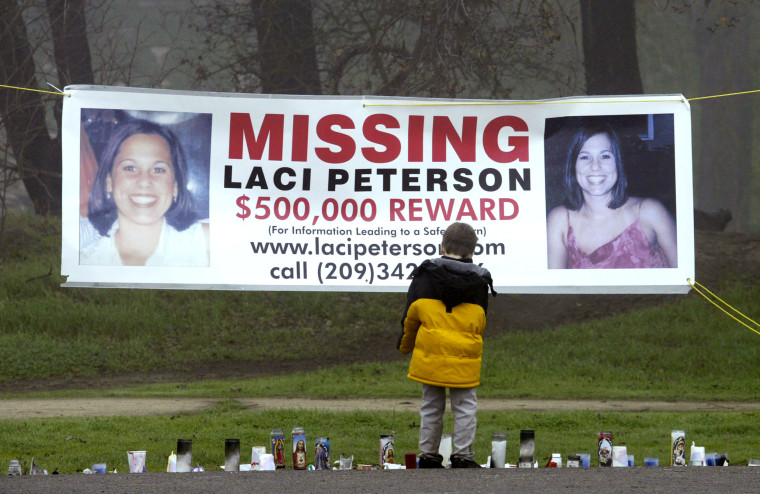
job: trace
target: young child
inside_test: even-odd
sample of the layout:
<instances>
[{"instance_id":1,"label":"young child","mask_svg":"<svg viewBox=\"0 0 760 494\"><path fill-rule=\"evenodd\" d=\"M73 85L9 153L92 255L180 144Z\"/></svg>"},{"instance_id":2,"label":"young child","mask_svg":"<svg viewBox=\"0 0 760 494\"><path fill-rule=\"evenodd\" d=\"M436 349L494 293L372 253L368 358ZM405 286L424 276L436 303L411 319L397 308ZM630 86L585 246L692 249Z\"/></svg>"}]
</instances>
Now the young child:
<instances>
[{"instance_id":1,"label":"young child","mask_svg":"<svg viewBox=\"0 0 760 494\"><path fill-rule=\"evenodd\" d=\"M446 401L446 388L449 388L451 407L454 417L454 429L451 462L452 468L479 468L472 449L477 425L477 407L476 388L479 384L482 355L482 333L485 328L489 286L495 296L490 272L472 262L477 239L474 229L466 223L453 223L444 231L440 258L424 261L416 270L407 295L407 309L402 322L403 328L397 347L402 354L413 352L409 368L408 378L422 383L422 397L419 445L419 468L442 468L442 457L438 452L441 439Z\"/></svg>"}]
</instances>

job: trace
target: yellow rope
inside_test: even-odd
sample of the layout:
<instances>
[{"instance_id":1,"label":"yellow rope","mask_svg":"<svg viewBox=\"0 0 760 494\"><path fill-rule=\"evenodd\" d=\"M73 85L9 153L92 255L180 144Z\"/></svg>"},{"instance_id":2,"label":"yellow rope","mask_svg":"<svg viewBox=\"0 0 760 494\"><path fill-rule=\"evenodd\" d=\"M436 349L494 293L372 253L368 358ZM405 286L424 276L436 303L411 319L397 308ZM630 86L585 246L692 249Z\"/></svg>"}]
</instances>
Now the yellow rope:
<instances>
[{"instance_id":1,"label":"yellow rope","mask_svg":"<svg viewBox=\"0 0 760 494\"><path fill-rule=\"evenodd\" d=\"M756 322L736 309L720 298L698 282L692 283L691 279L687 278L687 280L697 293L701 295L707 300L730 317L755 333L760 334L760 331L750 326L733 315L716 303L701 291L697 286L701 288L713 297L742 317L756 326L760 327L760 325Z\"/></svg>"},{"instance_id":2,"label":"yellow rope","mask_svg":"<svg viewBox=\"0 0 760 494\"><path fill-rule=\"evenodd\" d=\"M689 101L693 101L707 99L723 97L730 96L741 95L760 92L760 89L754 90L739 92L723 94L719 95L707 96L691 98L687 99Z\"/></svg>"},{"instance_id":3,"label":"yellow rope","mask_svg":"<svg viewBox=\"0 0 760 494\"><path fill-rule=\"evenodd\" d=\"M0 87L10 89L14 89L28 91L57 95L60 96L66 96L70 97L70 94L66 93L62 91L57 92L51 91L43 90L28 88L19 87L4 85L0 84Z\"/></svg>"},{"instance_id":4,"label":"yellow rope","mask_svg":"<svg viewBox=\"0 0 760 494\"><path fill-rule=\"evenodd\" d=\"M527 105L550 104L562 104L577 103L580 101L574 100L564 100L562 101L504 101L482 102L455 102L419 103L407 104L403 103L389 104L364 104L363 107L380 106L464 106L462 105L473 106L508 105ZM685 99L688 101L693 101L716 98L756 93L760 92L760 89L754 90L691 98ZM2 88L22 90L70 97L71 95L60 90L56 92L36 89L4 85L0 84ZM614 103L625 102L628 100L601 100L597 101L583 101L583 103ZM636 103L646 102L681 101L680 99L675 99L671 100L637 100Z\"/></svg>"},{"instance_id":5,"label":"yellow rope","mask_svg":"<svg viewBox=\"0 0 760 494\"><path fill-rule=\"evenodd\" d=\"M369 104L365 103L363 107L382 106L479 106L502 105L528 105L551 104L591 103L597 104L604 103L611 103L632 102L629 100L612 100L584 101L575 100L550 101L504 101L482 102L448 102L426 103L405 103L383 104ZM707 99L749 94L760 92L760 89L754 90L691 98L686 98L686 101L695 101ZM679 99L669 99L667 100L636 100L635 103L650 102L666 102L682 101Z\"/></svg>"}]
</instances>

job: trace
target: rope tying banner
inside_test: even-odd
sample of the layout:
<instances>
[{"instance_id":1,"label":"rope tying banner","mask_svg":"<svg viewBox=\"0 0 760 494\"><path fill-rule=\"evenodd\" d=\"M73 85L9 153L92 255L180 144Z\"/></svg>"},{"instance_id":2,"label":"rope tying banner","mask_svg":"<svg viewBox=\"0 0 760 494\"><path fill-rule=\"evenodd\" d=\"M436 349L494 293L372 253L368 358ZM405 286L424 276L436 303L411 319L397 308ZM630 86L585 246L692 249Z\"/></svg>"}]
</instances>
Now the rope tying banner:
<instances>
[{"instance_id":1,"label":"rope tying banner","mask_svg":"<svg viewBox=\"0 0 760 494\"><path fill-rule=\"evenodd\" d=\"M364 107L377 106L451 106L468 105L472 106L495 105L527 105L578 103L572 99L565 101L525 101L503 102L459 102L436 103L421 103L405 105L393 104L395 105L381 104L365 104ZM0 88L12 89L37 92L70 97L71 95L62 91L51 84L46 83L58 91L58 92L43 90L4 85L0 84ZM760 89L754 90L691 98L685 99L688 101L694 101L755 93L760 92ZM593 103L606 103L621 102L616 100L608 100L603 101L596 101ZM669 101L678 101L676 100L666 100Z\"/></svg>"},{"instance_id":2,"label":"rope tying banner","mask_svg":"<svg viewBox=\"0 0 760 494\"><path fill-rule=\"evenodd\" d=\"M62 91L49 83L47 84L57 90L57 92L44 90L11 86L0 84L0 88L13 89L19 90L36 92L61 96L65 96L70 97L71 95Z\"/></svg>"},{"instance_id":3,"label":"rope tying banner","mask_svg":"<svg viewBox=\"0 0 760 494\"><path fill-rule=\"evenodd\" d=\"M687 280L697 293L701 295L707 300L730 317L755 333L760 334L760 331L750 326L743 321L739 319L722 307L700 290L700 288L740 316L750 322L754 325L760 328L760 324L759 324L730 305L711 292L705 287L696 281L692 283L691 279L687 278Z\"/></svg>"},{"instance_id":4,"label":"rope tying banner","mask_svg":"<svg viewBox=\"0 0 760 494\"><path fill-rule=\"evenodd\" d=\"M560 101L505 101L483 102L453 102L398 104L364 104L363 107L382 106L477 106L500 105L530 105L553 104L574 104L581 101L569 99ZM686 98L686 101L694 101L755 93L760 92L760 89L754 90L691 98ZM611 99L613 100L583 101L585 103L618 103L623 101ZM682 101L680 100L637 100L636 103L647 102L672 101Z\"/></svg>"}]
</instances>

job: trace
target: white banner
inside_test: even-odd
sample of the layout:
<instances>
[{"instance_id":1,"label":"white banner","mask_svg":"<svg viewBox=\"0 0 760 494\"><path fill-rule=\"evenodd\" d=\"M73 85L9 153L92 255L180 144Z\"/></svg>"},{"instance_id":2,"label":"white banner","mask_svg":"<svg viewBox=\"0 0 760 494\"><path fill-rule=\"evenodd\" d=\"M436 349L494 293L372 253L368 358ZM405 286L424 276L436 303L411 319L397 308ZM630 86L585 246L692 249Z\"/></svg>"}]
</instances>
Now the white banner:
<instances>
[{"instance_id":1,"label":"white banner","mask_svg":"<svg viewBox=\"0 0 760 494\"><path fill-rule=\"evenodd\" d=\"M414 268L425 259L437 257L443 230L454 221L472 224L480 240L473 259L491 271L498 293L687 293L694 276L694 257L690 119L689 103L680 95L584 97L539 101L491 101L356 97L318 97L186 92L74 85L65 89L63 124L63 216L62 275L69 277L64 286L270 290L405 291Z\"/></svg>"}]
</instances>

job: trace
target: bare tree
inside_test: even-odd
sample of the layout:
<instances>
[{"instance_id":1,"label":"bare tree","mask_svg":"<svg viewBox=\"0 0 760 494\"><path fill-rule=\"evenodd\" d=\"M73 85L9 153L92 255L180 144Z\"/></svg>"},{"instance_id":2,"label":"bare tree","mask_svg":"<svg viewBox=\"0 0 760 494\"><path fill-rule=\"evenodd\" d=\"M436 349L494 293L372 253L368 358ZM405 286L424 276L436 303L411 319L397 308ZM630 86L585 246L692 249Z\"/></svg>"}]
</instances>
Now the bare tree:
<instances>
[{"instance_id":1,"label":"bare tree","mask_svg":"<svg viewBox=\"0 0 760 494\"><path fill-rule=\"evenodd\" d=\"M302 0L298 6L311 5L314 37L300 35L299 39L313 39L322 91L327 94L365 94L418 96L509 98L517 94L524 97L543 97L575 93L582 82L572 62L562 63L558 59L578 60L572 25L561 1L504 3L496 0L415 0L389 0L382 2L366 0ZM257 10L242 2L216 0L198 5L204 21L197 26L204 37L204 53L186 57L187 64L194 69L200 84L207 84L216 78L229 81L226 87L249 92L267 92L273 71L284 71L283 62L292 62L299 68L309 56L285 43L265 44L260 32L262 19L272 15L270 2L253 2L265 10ZM313 80L310 64L300 74ZM556 57L556 51L565 49L568 56Z\"/></svg>"},{"instance_id":2,"label":"bare tree","mask_svg":"<svg viewBox=\"0 0 760 494\"><path fill-rule=\"evenodd\" d=\"M5 130L8 145L15 159L15 172L23 182L37 212L41 214L59 213L61 208L61 147L57 137L51 137L45 118L45 102L40 93L3 88L0 93L0 121ZM33 50L22 9L15 0L0 0L0 77L10 86L25 88L38 88L38 81L33 56Z\"/></svg>"},{"instance_id":3,"label":"bare tree","mask_svg":"<svg viewBox=\"0 0 760 494\"><path fill-rule=\"evenodd\" d=\"M320 5L320 16L329 35L324 37L324 63L331 92L339 94L366 94L443 97L475 97L505 99L516 97L542 97L573 93L579 81L574 71L557 61L553 55L564 46L575 46L575 40L567 44L565 37L572 38L572 31L567 29L566 16L560 2L505 2L486 0L463 2L459 0L408 1L392 0L382 3L362 1L344 3L326 2ZM545 94L530 94L536 88Z\"/></svg>"},{"instance_id":4,"label":"bare tree","mask_svg":"<svg viewBox=\"0 0 760 494\"><path fill-rule=\"evenodd\" d=\"M57 70L58 80L62 87L72 84L94 84L94 79L87 33L83 0L46 0L47 13L50 21L53 44L55 65ZM55 118L59 129L61 123L60 112L62 105L59 98L54 105Z\"/></svg>"},{"instance_id":5,"label":"bare tree","mask_svg":"<svg viewBox=\"0 0 760 494\"><path fill-rule=\"evenodd\" d=\"M317 61L312 2L308 0L214 0L210 1L196 0L194 4L198 17L193 26L202 42L188 48L182 64L190 71L193 85L215 90L291 94L322 94L322 89Z\"/></svg>"}]
</instances>

